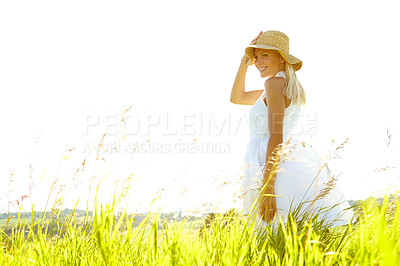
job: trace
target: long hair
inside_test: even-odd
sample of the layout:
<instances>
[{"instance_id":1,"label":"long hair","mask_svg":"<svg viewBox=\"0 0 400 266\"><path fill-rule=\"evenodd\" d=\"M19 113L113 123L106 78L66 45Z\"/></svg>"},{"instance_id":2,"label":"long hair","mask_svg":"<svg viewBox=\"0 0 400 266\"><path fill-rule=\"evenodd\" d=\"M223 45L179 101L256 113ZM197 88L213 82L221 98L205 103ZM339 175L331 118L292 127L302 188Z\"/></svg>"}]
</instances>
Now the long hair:
<instances>
[{"instance_id":1,"label":"long hair","mask_svg":"<svg viewBox=\"0 0 400 266\"><path fill-rule=\"evenodd\" d=\"M293 104L305 105L306 101L306 94L303 88L303 87L298 79L295 71L292 65L286 62L285 63L285 67L287 83L285 88L284 91L284 95L290 99L292 100Z\"/></svg>"}]
</instances>

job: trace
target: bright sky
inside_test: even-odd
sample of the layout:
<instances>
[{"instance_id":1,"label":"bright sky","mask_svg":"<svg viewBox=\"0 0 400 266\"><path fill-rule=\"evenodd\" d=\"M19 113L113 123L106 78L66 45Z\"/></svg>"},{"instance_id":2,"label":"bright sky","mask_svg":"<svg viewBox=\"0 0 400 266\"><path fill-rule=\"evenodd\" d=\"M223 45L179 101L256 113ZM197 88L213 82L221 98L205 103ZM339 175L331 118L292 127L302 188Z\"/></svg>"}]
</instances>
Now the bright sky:
<instances>
[{"instance_id":1,"label":"bright sky","mask_svg":"<svg viewBox=\"0 0 400 266\"><path fill-rule=\"evenodd\" d=\"M348 199L363 198L373 191L385 189L391 184L398 184L399 171L395 167L376 173L377 168L399 165L399 145L400 127L397 122L399 113L397 80L400 42L396 29L400 22L396 1L258 1L80 1L24 1L0 3L0 85L2 93L0 108L2 128L0 133L2 144L0 172L1 176L1 211L7 210L9 201L21 200L21 196L32 194L32 200L38 208L44 208L52 184L57 180L51 198L62 194L66 206L74 205L79 197L82 203L94 194L88 190L93 174L97 183L109 172L100 189L99 196L106 201L114 191L113 185L117 179L124 180L131 176L131 192L124 199L131 209L147 210L155 197L161 196L152 207L168 209L210 208L240 206L241 202L233 202L232 195L238 187L242 160L248 135L246 121L250 106L233 105L229 100L231 88L245 47L260 30L281 30L290 37L291 54L303 60L303 68L297 73L308 95L308 112L317 116L317 138L325 148L334 137L338 144L349 136L349 141L341 153L344 159L336 163L338 171L342 171L340 186ZM104 146L116 143L126 143L125 152L110 152L96 162L96 151L87 152L88 147L96 147L106 131ZM252 66L248 73L246 90L263 89L263 81ZM124 121L129 134L123 141L122 113L131 106ZM391 149L386 148L386 128L393 135ZM132 152L134 143L142 143L145 150ZM209 150L198 152L199 145L207 146ZM85 167L76 173L86 157Z\"/></svg>"}]
</instances>

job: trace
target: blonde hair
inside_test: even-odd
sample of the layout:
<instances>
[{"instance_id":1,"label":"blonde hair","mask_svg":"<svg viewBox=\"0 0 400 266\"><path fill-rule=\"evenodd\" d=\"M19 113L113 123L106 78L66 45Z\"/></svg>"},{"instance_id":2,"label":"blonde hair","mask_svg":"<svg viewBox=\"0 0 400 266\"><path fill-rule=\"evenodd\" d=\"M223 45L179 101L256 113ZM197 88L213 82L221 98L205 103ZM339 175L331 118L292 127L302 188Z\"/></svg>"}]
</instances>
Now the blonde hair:
<instances>
[{"instance_id":1,"label":"blonde hair","mask_svg":"<svg viewBox=\"0 0 400 266\"><path fill-rule=\"evenodd\" d=\"M286 86L284 90L284 95L290 99L291 99L293 104L305 105L306 101L306 94L303 88L303 87L298 79L295 71L293 65L292 65L285 61L286 80Z\"/></svg>"}]
</instances>

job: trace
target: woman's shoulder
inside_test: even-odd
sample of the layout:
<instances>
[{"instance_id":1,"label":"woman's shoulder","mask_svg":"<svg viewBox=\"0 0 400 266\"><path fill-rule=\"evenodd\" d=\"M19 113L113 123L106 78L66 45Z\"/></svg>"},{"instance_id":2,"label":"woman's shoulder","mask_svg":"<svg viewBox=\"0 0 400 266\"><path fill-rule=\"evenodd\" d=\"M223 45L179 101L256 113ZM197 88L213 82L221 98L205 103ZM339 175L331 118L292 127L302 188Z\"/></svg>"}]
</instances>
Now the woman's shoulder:
<instances>
[{"instance_id":1,"label":"woman's shoulder","mask_svg":"<svg viewBox=\"0 0 400 266\"><path fill-rule=\"evenodd\" d=\"M286 83L286 75L285 71L280 71L273 77L267 79L264 83L264 87L267 88L267 86L272 87L282 87L282 89L285 87Z\"/></svg>"},{"instance_id":2,"label":"woman's shoulder","mask_svg":"<svg viewBox=\"0 0 400 266\"><path fill-rule=\"evenodd\" d=\"M282 77L274 77L267 79L264 83L264 87L266 91L270 90L274 91L278 91L283 92L284 89L286 84L286 79Z\"/></svg>"}]
</instances>

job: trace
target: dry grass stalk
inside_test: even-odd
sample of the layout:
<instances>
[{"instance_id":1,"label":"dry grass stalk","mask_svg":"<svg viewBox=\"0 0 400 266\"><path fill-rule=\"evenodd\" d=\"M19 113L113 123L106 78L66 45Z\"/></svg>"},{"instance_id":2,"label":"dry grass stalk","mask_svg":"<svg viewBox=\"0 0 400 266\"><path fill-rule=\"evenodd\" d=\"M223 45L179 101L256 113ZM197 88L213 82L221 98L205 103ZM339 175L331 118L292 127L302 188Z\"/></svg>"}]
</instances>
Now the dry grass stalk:
<instances>
[{"instance_id":1,"label":"dry grass stalk","mask_svg":"<svg viewBox=\"0 0 400 266\"><path fill-rule=\"evenodd\" d=\"M314 200L314 202L323 198L327 196L332 189L334 189L337 183L338 179L336 176L337 175L332 175L329 180L321 190L317 196Z\"/></svg>"},{"instance_id":2,"label":"dry grass stalk","mask_svg":"<svg viewBox=\"0 0 400 266\"><path fill-rule=\"evenodd\" d=\"M389 149L391 149L392 136L393 135L389 133L389 129L387 128L386 127L386 132L388 140L387 140L386 144Z\"/></svg>"},{"instance_id":3,"label":"dry grass stalk","mask_svg":"<svg viewBox=\"0 0 400 266\"><path fill-rule=\"evenodd\" d=\"M314 213L314 205L316 201L321 199L325 197L329 194L329 192L335 188L337 183L337 179L336 175L333 174L325 184L325 185L318 194L313 200L311 204L311 210L309 216L309 220L311 224L311 219ZM318 172L314 180L316 188L318 187L318 178L322 170L326 167L328 167L326 162L333 158L339 158L338 154L339 150L343 149L344 145L348 142L349 138L345 138L347 139L341 143L334 151L327 161L323 162L323 163L319 168ZM332 143L334 143L334 140L332 140Z\"/></svg>"}]
</instances>

